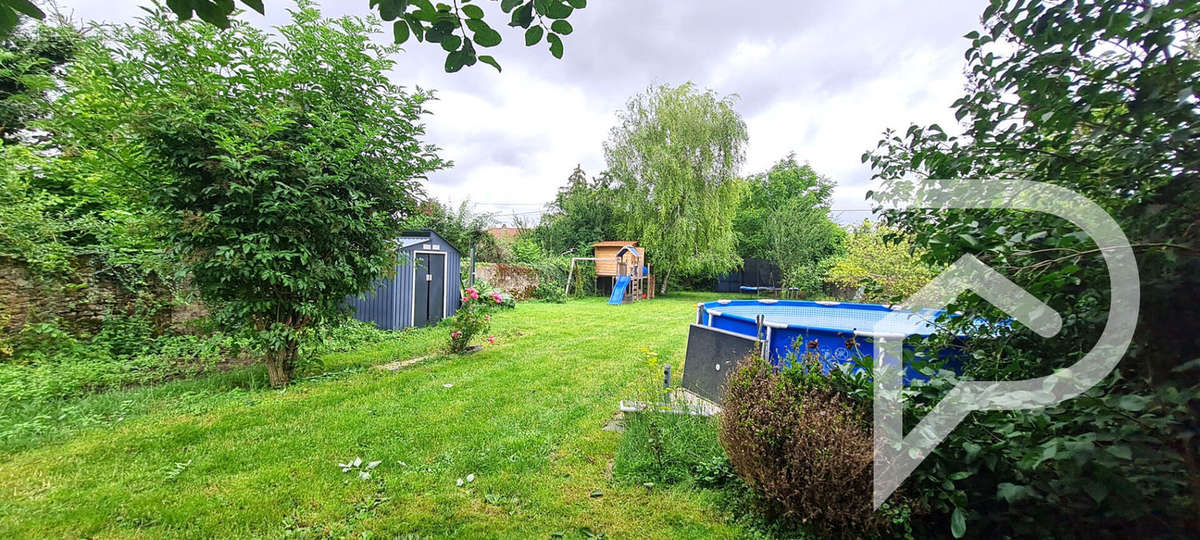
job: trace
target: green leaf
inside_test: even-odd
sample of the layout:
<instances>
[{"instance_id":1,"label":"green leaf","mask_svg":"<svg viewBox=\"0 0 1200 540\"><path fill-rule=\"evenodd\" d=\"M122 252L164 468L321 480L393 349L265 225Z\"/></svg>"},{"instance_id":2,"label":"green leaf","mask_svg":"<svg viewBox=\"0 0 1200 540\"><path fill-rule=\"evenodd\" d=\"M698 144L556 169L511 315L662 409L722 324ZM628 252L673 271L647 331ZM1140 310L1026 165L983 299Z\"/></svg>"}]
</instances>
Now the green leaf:
<instances>
[{"instance_id":1,"label":"green leaf","mask_svg":"<svg viewBox=\"0 0 1200 540\"><path fill-rule=\"evenodd\" d=\"M567 0L572 7L576 9L581 9L585 8L587 4L587 0Z\"/></svg>"},{"instance_id":2,"label":"green leaf","mask_svg":"<svg viewBox=\"0 0 1200 540\"><path fill-rule=\"evenodd\" d=\"M445 71L449 73L454 73L460 71L466 61L458 51L455 51L448 54L444 66Z\"/></svg>"},{"instance_id":3,"label":"green leaf","mask_svg":"<svg viewBox=\"0 0 1200 540\"><path fill-rule=\"evenodd\" d=\"M457 50L462 43L462 38L455 34L448 34L441 41L441 45L444 51L451 52Z\"/></svg>"},{"instance_id":4,"label":"green leaf","mask_svg":"<svg viewBox=\"0 0 1200 540\"><path fill-rule=\"evenodd\" d=\"M478 57L479 61L490 65L497 69L498 72L502 72L502 69L500 65L495 59L495 58L489 55L482 55Z\"/></svg>"},{"instance_id":5,"label":"green leaf","mask_svg":"<svg viewBox=\"0 0 1200 540\"><path fill-rule=\"evenodd\" d=\"M968 478L975 473L972 471L960 471L950 475L949 479L953 481L957 481L962 480Z\"/></svg>"},{"instance_id":6,"label":"green leaf","mask_svg":"<svg viewBox=\"0 0 1200 540\"><path fill-rule=\"evenodd\" d=\"M564 19L570 16L573 12L574 8L561 0L548 0L548 5L543 14L552 19Z\"/></svg>"},{"instance_id":7,"label":"green leaf","mask_svg":"<svg viewBox=\"0 0 1200 540\"><path fill-rule=\"evenodd\" d=\"M17 14L6 6L0 5L0 36L9 33L14 28L15 28L19 20Z\"/></svg>"},{"instance_id":8,"label":"green leaf","mask_svg":"<svg viewBox=\"0 0 1200 540\"><path fill-rule=\"evenodd\" d=\"M393 24L394 34L394 42L397 44L405 43L410 37L410 31L407 22L403 20L398 20Z\"/></svg>"},{"instance_id":9,"label":"green leaf","mask_svg":"<svg viewBox=\"0 0 1200 540\"><path fill-rule=\"evenodd\" d=\"M402 16L407 8L407 0L380 0L379 7L380 17L385 21L392 21Z\"/></svg>"},{"instance_id":10,"label":"green leaf","mask_svg":"<svg viewBox=\"0 0 1200 540\"><path fill-rule=\"evenodd\" d=\"M1118 444L1104 448L1107 452L1115 457L1126 460L1132 460L1132 453L1128 445Z\"/></svg>"},{"instance_id":11,"label":"green leaf","mask_svg":"<svg viewBox=\"0 0 1200 540\"><path fill-rule=\"evenodd\" d=\"M265 10L264 5L262 0L241 0L241 2L252 9L260 14L265 15Z\"/></svg>"},{"instance_id":12,"label":"green leaf","mask_svg":"<svg viewBox=\"0 0 1200 540\"><path fill-rule=\"evenodd\" d=\"M560 37L553 33L548 33L546 37L547 40L550 44L550 52L555 58L560 59L563 57L563 44Z\"/></svg>"},{"instance_id":13,"label":"green leaf","mask_svg":"<svg viewBox=\"0 0 1200 540\"><path fill-rule=\"evenodd\" d=\"M533 14L533 2L529 2L514 10L511 17L510 26L529 28L534 19Z\"/></svg>"},{"instance_id":14,"label":"green leaf","mask_svg":"<svg viewBox=\"0 0 1200 540\"><path fill-rule=\"evenodd\" d=\"M1106 498L1109 493L1109 489L1107 485L1097 481L1090 481L1083 484L1083 489L1096 503L1100 503Z\"/></svg>"},{"instance_id":15,"label":"green leaf","mask_svg":"<svg viewBox=\"0 0 1200 540\"><path fill-rule=\"evenodd\" d=\"M542 39L544 32L542 26L532 26L525 32L525 42L528 47L536 44Z\"/></svg>"},{"instance_id":16,"label":"green leaf","mask_svg":"<svg viewBox=\"0 0 1200 540\"><path fill-rule=\"evenodd\" d=\"M471 19L482 19L484 16L484 11L478 6L469 4L462 7L461 9L464 14Z\"/></svg>"},{"instance_id":17,"label":"green leaf","mask_svg":"<svg viewBox=\"0 0 1200 540\"><path fill-rule=\"evenodd\" d=\"M419 43L424 41L425 29L420 20L414 14L405 14L403 18L407 23L413 35Z\"/></svg>"},{"instance_id":18,"label":"green leaf","mask_svg":"<svg viewBox=\"0 0 1200 540\"><path fill-rule=\"evenodd\" d=\"M1143 396L1135 395L1125 395L1120 398L1117 403L1120 408L1126 410L1136 412L1144 410L1149 402L1149 399Z\"/></svg>"},{"instance_id":19,"label":"green leaf","mask_svg":"<svg viewBox=\"0 0 1200 540\"><path fill-rule=\"evenodd\" d=\"M572 25L568 21L564 20L557 20L552 22L551 29L558 34L563 35L568 35L572 33L573 29Z\"/></svg>"},{"instance_id":20,"label":"green leaf","mask_svg":"<svg viewBox=\"0 0 1200 540\"><path fill-rule=\"evenodd\" d=\"M1010 504L1017 502L1028 497L1031 493L1030 487L1017 485L1010 483L1000 483L997 487L997 496L1002 498Z\"/></svg>"},{"instance_id":21,"label":"green leaf","mask_svg":"<svg viewBox=\"0 0 1200 540\"><path fill-rule=\"evenodd\" d=\"M501 43L502 39L501 34L489 28L483 31L476 32L473 37L474 42L483 47L492 47Z\"/></svg>"},{"instance_id":22,"label":"green leaf","mask_svg":"<svg viewBox=\"0 0 1200 540\"><path fill-rule=\"evenodd\" d=\"M219 5L205 2L194 5L195 12L202 20L219 28L224 29L228 29L231 24L228 17L232 10L232 3L229 4L229 9Z\"/></svg>"},{"instance_id":23,"label":"green leaf","mask_svg":"<svg viewBox=\"0 0 1200 540\"><path fill-rule=\"evenodd\" d=\"M966 531L966 525L965 516L961 508L957 507L956 506L951 516L951 520L950 524L951 528L951 532L954 538L962 538Z\"/></svg>"},{"instance_id":24,"label":"green leaf","mask_svg":"<svg viewBox=\"0 0 1200 540\"><path fill-rule=\"evenodd\" d=\"M36 19L40 20L44 19L45 13L29 0L8 0L6 1L0 1L0 4L7 4L15 11Z\"/></svg>"},{"instance_id":25,"label":"green leaf","mask_svg":"<svg viewBox=\"0 0 1200 540\"><path fill-rule=\"evenodd\" d=\"M508 13L514 8L521 4L523 0L501 0L501 8L504 13Z\"/></svg>"}]
</instances>

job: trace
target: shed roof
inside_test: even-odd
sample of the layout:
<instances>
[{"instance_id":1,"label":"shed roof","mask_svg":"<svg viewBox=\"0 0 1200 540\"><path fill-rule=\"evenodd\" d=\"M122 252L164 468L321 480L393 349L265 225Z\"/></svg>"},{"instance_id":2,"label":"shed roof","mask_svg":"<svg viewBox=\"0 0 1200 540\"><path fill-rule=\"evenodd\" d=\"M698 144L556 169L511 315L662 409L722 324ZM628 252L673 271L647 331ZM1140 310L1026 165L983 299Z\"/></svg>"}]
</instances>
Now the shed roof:
<instances>
[{"instance_id":1,"label":"shed roof","mask_svg":"<svg viewBox=\"0 0 1200 540\"><path fill-rule=\"evenodd\" d=\"M446 245L455 252L462 253L456 246L430 229L404 231L397 240L401 249L406 249L419 244L434 242L440 243Z\"/></svg>"},{"instance_id":2,"label":"shed roof","mask_svg":"<svg viewBox=\"0 0 1200 540\"><path fill-rule=\"evenodd\" d=\"M397 241L401 249L409 248L415 245L421 244L430 240L430 237L400 237Z\"/></svg>"}]
</instances>

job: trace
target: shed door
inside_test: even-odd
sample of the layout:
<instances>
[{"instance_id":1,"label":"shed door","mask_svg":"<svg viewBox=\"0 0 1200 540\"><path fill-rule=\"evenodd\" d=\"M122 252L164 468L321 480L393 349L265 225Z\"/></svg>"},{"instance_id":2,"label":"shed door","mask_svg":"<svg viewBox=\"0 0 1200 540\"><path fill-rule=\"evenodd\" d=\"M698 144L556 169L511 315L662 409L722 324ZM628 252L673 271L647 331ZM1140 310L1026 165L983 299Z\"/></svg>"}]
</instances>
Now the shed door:
<instances>
[{"instance_id":1,"label":"shed door","mask_svg":"<svg viewBox=\"0 0 1200 540\"><path fill-rule=\"evenodd\" d=\"M446 258L445 254L417 253L415 257L414 276L414 301L413 316L414 326L424 326L438 322L444 317L446 288L445 279L445 270Z\"/></svg>"}]
</instances>

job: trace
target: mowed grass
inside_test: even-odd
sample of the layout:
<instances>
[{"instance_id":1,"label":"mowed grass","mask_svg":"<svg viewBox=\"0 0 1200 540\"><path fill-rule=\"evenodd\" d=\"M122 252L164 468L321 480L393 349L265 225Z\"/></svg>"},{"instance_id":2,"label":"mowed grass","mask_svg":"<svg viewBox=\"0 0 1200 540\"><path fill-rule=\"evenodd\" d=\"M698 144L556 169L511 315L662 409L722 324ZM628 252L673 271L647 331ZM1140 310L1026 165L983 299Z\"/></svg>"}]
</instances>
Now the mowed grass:
<instances>
[{"instance_id":1,"label":"mowed grass","mask_svg":"<svg viewBox=\"0 0 1200 540\"><path fill-rule=\"evenodd\" d=\"M439 356L394 373L361 367L433 353L443 344L444 327L406 332L395 341L324 358L332 376L304 380L281 392L253 384L254 371L103 394L59 406L62 411L91 411L75 421L64 412L65 427L47 429L0 449L0 537L207 537L352 536L578 537L593 533L617 537L734 537L745 533L720 509L718 494L702 490L623 485L610 479L620 434L601 430L624 399L662 377L644 360L640 347L651 347L669 364L682 366L687 326L694 318L695 303L714 295L686 293L615 307L598 297L561 304L525 303L493 317L498 343L470 356ZM336 465L356 458L382 462L366 481ZM458 488L456 480L472 474L476 480Z\"/></svg>"}]
</instances>

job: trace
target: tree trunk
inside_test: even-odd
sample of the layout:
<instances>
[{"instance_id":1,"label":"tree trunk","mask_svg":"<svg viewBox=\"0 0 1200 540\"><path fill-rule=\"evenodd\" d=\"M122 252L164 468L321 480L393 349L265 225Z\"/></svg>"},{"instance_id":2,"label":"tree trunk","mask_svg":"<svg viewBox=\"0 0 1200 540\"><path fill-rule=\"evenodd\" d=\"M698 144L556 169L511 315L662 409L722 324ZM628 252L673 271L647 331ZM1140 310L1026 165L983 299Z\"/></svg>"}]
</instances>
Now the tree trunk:
<instances>
[{"instance_id":1,"label":"tree trunk","mask_svg":"<svg viewBox=\"0 0 1200 540\"><path fill-rule=\"evenodd\" d=\"M277 388L281 388L287 385L291 377L284 368L282 354L278 353L269 353L266 358L268 373L271 386Z\"/></svg>"},{"instance_id":2,"label":"tree trunk","mask_svg":"<svg viewBox=\"0 0 1200 540\"><path fill-rule=\"evenodd\" d=\"M660 295L665 295L667 292L667 287L669 279L670 273L670 268L665 272L660 288Z\"/></svg>"},{"instance_id":3,"label":"tree trunk","mask_svg":"<svg viewBox=\"0 0 1200 540\"><path fill-rule=\"evenodd\" d=\"M266 356L266 361L270 384L276 388L283 388L289 383L294 371L296 357L298 350L298 344L290 340L285 347L279 350L268 352Z\"/></svg>"}]
</instances>

